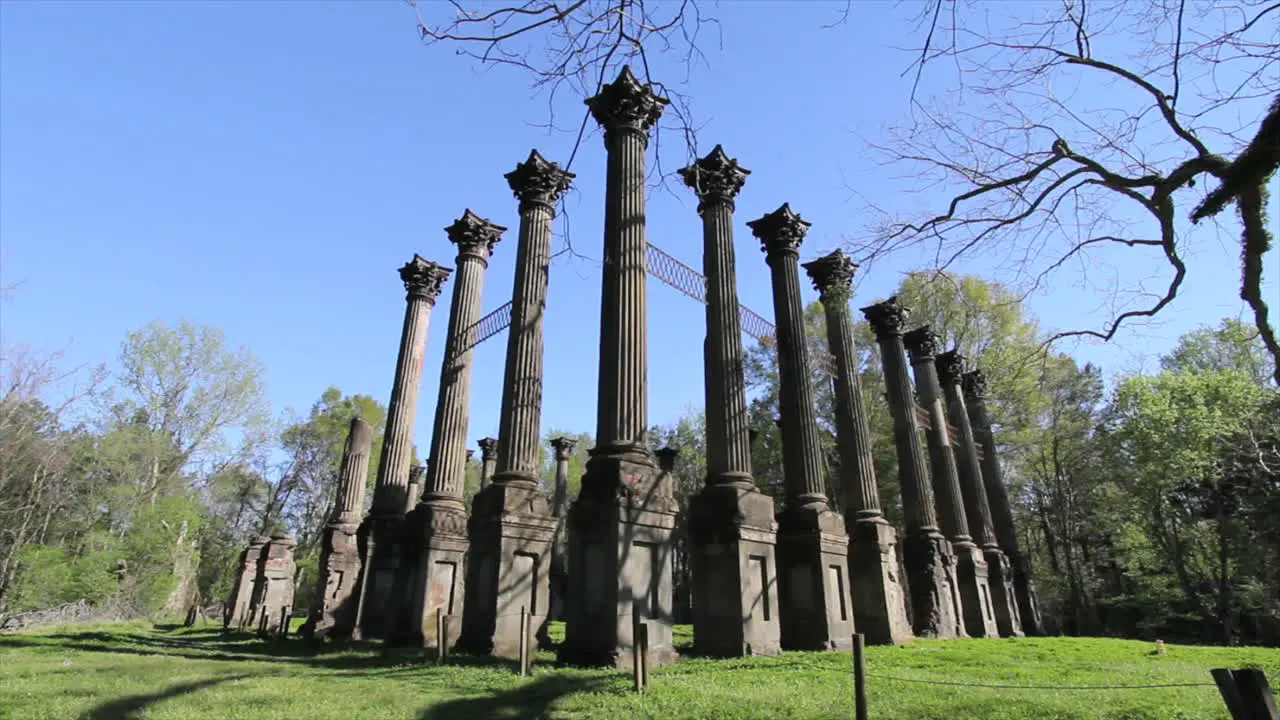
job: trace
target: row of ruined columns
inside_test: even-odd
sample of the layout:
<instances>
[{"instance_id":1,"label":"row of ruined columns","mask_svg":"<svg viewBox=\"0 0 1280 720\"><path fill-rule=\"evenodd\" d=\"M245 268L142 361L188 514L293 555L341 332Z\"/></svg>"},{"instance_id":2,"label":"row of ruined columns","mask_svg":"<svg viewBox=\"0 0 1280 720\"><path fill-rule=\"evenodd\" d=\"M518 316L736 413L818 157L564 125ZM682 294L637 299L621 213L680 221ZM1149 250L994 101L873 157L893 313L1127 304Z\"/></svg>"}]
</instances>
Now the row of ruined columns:
<instances>
[{"instance_id":1,"label":"row of ruined columns","mask_svg":"<svg viewBox=\"0 0 1280 720\"><path fill-rule=\"evenodd\" d=\"M445 231L458 250L455 271L417 256L399 272L409 296L371 512L356 528L370 444L368 428L353 421L339 495L321 563L329 572L314 629L345 637L380 636L393 643L438 646L436 615L448 617L443 629L461 650L514 657L520 649L521 614L533 616L535 631L552 612L549 586L557 582L567 629L557 657L569 664L626 666L637 623L647 623L651 663L672 662L672 537L678 511L670 486L671 455L657 459L647 447L645 156L650 129L668 102L626 70L586 103L603 130L607 159L596 437L577 498L570 505L559 476L554 498L538 487L544 313L554 207L574 176L534 152L505 178L519 202L520 222L499 436L482 440L483 483L468 515L463 499L471 365L487 260L506 229L468 211ZM735 199L749 173L719 148L680 173L699 198L707 289L705 356L708 476L688 509L697 651L720 656L847 648L855 625L874 642L902 642L912 636L1012 635L1033 611L1016 588L1031 585L1017 551L984 402L980 374L963 375L963 358L937 351L937 338L925 327L904 334L907 312L893 300L863 309L879 341L893 417L906 522L903 550L907 589L897 576L896 535L879 506L848 300L855 265L839 252L803 265L822 297L836 371L844 516L832 510L826 493L800 292L799 250L810 224L786 206L746 224L759 241L771 273L777 337L784 478L781 508L757 488L752 475L732 232ZM429 312L448 277L455 276L429 459L421 482L411 482L411 443ZM554 440L559 470L566 468L571 442ZM920 401L915 401L904 352L908 352ZM929 462L919 438L923 419ZM903 603L910 596L912 624Z\"/></svg>"}]
</instances>

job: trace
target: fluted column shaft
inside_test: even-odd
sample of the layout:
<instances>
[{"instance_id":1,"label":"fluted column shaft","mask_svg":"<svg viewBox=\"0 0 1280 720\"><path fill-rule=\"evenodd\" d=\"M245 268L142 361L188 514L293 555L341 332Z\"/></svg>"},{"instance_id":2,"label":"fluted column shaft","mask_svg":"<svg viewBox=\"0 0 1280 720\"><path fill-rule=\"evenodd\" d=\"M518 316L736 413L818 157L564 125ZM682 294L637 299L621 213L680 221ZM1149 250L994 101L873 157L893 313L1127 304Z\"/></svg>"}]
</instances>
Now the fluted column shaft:
<instances>
[{"instance_id":1,"label":"fluted column shaft","mask_svg":"<svg viewBox=\"0 0 1280 720\"><path fill-rule=\"evenodd\" d=\"M814 408L813 390L809 373L808 349L804 331L797 256L790 253L776 253L769 258L770 262L776 325L779 368L779 399L782 422L786 493L788 504L826 503L823 481L821 450Z\"/></svg>"},{"instance_id":2,"label":"fluted column shaft","mask_svg":"<svg viewBox=\"0 0 1280 720\"><path fill-rule=\"evenodd\" d=\"M348 434L341 463L339 480L334 509L329 522L354 524L359 522L362 516L368 470L369 457L373 436L372 426L357 416L350 421Z\"/></svg>"},{"instance_id":3,"label":"fluted column shaft","mask_svg":"<svg viewBox=\"0 0 1280 720\"><path fill-rule=\"evenodd\" d=\"M693 188L700 200L698 210L703 222L703 269L707 285L706 323L707 331L704 353L708 483L750 483L751 459L744 372L733 232L734 198L743 185L749 172L726 155L719 144L708 156L680 171L687 185Z\"/></svg>"},{"instance_id":4,"label":"fluted column shaft","mask_svg":"<svg viewBox=\"0 0 1280 720\"><path fill-rule=\"evenodd\" d=\"M446 230L451 241L458 245L457 270L451 305L447 341L442 365L429 463L422 503L445 501L461 505L465 471L471 368L478 321L480 317L484 275L493 246L497 243L504 229L468 211Z\"/></svg>"},{"instance_id":5,"label":"fluted column shaft","mask_svg":"<svg viewBox=\"0 0 1280 720\"><path fill-rule=\"evenodd\" d=\"M939 354L935 363L945 398L950 422L956 429L959 436L956 451L958 468L965 509L970 531L977 543L986 550L998 550L999 546L994 533L991 511L984 487L983 474L977 449L976 440L961 387L961 378L964 368L964 358L955 351Z\"/></svg>"},{"instance_id":6,"label":"fluted column shaft","mask_svg":"<svg viewBox=\"0 0 1280 720\"><path fill-rule=\"evenodd\" d=\"M1013 559L1021 556L1009 499L1003 480L1000 462L985 398L985 379L981 379L982 391L976 390L978 382L973 379L982 376L979 371L966 373L963 379L966 409L974 434L976 443L980 443L982 448L981 473L990 511L994 534L1001 548Z\"/></svg>"},{"instance_id":7,"label":"fluted column shaft","mask_svg":"<svg viewBox=\"0 0 1280 720\"><path fill-rule=\"evenodd\" d=\"M429 317L443 283L453 271L417 256L399 271L407 290L407 302L398 357L376 480L371 515L402 515L406 505L408 477L412 453L412 438L420 387Z\"/></svg>"},{"instance_id":8,"label":"fluted column shaft","mask_svg":"<svg viewBox=\"0 0 1280 720\"><path fill-rule=\"evenodd\" d=\"M489 484L496 469L497 451L497 438L485 437L478 441L481 451L481 463L480 488L482 489Z\"/></svg>"},{"instance_id":9,"label":"fluted column shaft","mask_svg":"<svg viewBox=\"0 0 1280 720\"><path fill-rule=\"evenodd\" d=\"M905 338L921 403L929 416L929 426L926 432L933 476L943 533L954 543L972 543L964 508L955 457L951 445L941 390L934 363L936 355L937 337L925 326L909 332Z\"/></svg>"},{"instance_id":10,"label":"fluted column shaft","mask_svg":"<svg viewBox=\"0 0 1280 720\"><path fill-rule=\"evenodd\" d=\"M906 314L891 298L891 301L862 309L873 325L879 347L886 386L886 395L893 420L893 428L898 460L899 482L902 498L907 533L923 534L936 533L938 529L933 493L923 449L920 442L913 392L907 369L902 334L902 318L894 313Z\"/></svg>"},{"instance_id":11,"label":"fluted column shaft","mask_svg":"<svg viewBox=\"0 0 1280 720\"><path fill-rule=\"evenodd\" d=\"M880 506L872 452L872 437L861 391L857 356L854 343L853 326L848 303L855 264L841 252L837 251L804 265L819 292L825 314L829 346L835 361L836 370L834 386L837 404L837 438L846 511L851 510L857 513L855 519L875 519L883 516Z\"/></svg>"},{"instance_id":12,"label":"fluted column shaft","mask_svg":"<svg viewBox=\"0 0 1280 720\"><path fill-rule=\"evenodd\" d=\"M510 185L520 201L520 226L512 301L512 318L509 330L497 452L497 480L536 484L540 454L540 424L543 383L543 323L546 301L554 204L562 192L568 188L571 176L533 151L528 160L507 176Z\"/></svg>"},{"instance_id":13,"label":"fluted column shaft","mask_svg":"<svg viewBox=\"0 0 1280 720\"><path fill-rule=\"evenodd\" d=\"M648 138L647 132L624 125L606 128L607 157L604 260L602 271L602 297L599 387L598 393L597 446L642 443L647 421L646 257L645 204L645 154Z\"/></svg>"}]
</instances>

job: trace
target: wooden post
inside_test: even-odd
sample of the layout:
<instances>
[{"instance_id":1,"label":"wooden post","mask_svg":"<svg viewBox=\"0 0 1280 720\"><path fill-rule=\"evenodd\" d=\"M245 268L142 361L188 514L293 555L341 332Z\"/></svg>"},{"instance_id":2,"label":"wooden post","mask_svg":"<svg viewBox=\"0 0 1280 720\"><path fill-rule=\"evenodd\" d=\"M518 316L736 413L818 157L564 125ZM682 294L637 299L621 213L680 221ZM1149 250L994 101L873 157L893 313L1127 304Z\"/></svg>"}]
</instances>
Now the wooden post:
<instances>
[{"instance_id":1,"label":"wooden post","mask_svg":"<svg viewBox=\"0 0 1280 720\"><path fill-rule=\"evenodd\" d=\"M446 624L445 618L442 607L437 607L435 622L436 626L437 658L437 663L443 663L447 655L447 644L448 642Z\"/></svg>"},{"instance_id":2,"label":"wooden post","mask_svg":"<svg viewBox=\"0 0 1280 720\"><path fill-rule=\"evenodd\" d=\"M856 632L853 636L852 651L854 682L855 716L856 720L867 720L868 716L865 681L865 639L863 635Z\"/></svg>"},{"instance_id":3,"label":"wooden post","mask_svg":"<svg viewBox=\"0 0 1280 720\"><path fill-rule=\"evenodd\" d=\"M1247 668L1232 670L1220 668L1211 670L1212 675L1228 710L1234 720L1280 720L1280 712L1263 671L1258 668Z\"/></svg>"},{"instance_id":4,"label":"wooden post","mask_svg":"<svg viewBox=\"0 0 1280 720\"><path fill-rule=\"evenodd\" d=\"M648 646L648 627L641 616L639 604L637 602L633 607L632 622L633 688L634 692L642 692L647 688L648 674L647 664Z\"/></svg>"},{"instance_id":5,"label":"wooden post","mask_svg":"<svg viewBox=\"0 0 1280 720\"><path fill-rule=\"evenodd\" d=\"M282 639L286 637L288 633L291 616L290 615L290 609L286 607L281 609L281 619L279 627L278 637Z\"/></svg>"},{"instance_id":6,"label":"wooden post","mask_svg":"<svg viewBox=\"0 0 1280 720\"><path fill-rule=\"evenodd\" d=\"M518 662L520 676L524 677L528 676L529 666L528 658L529 654L529 630L530 624L527 606L522 606L520 618L520 632Z\"/></svg>"}]
</instances>

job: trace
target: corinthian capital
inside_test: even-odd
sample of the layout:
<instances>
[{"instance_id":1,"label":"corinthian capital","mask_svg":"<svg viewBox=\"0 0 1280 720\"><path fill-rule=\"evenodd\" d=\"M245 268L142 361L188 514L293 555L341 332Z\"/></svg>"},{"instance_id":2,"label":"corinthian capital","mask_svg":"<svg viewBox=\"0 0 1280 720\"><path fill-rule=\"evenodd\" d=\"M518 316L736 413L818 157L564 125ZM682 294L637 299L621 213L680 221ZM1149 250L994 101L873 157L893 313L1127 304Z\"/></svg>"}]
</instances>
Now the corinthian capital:
<instances>
[{"instance_id":1,"label":"corinthian capital","mask_svg":"<svg viewBox=\"0 0 1280 720\"><path fill-rule=\"evenodd\" d=\"M966 358L956 350L952 350L936 355L935 365L941 382L945 385L960 384L966 368Z\"/></svg>"},{"instance_id":2,"label":"corinthian capital","mask_svg":"<svg viewBox=\"0 0 1280 720\"><path fill-rule=\"evenodd\" d=\"M911 310L899 303L899 299L895 296L881 302L860 309L864 316L872 327L877 339L884 339L888 337L902 335Z\"/></svg>"},{"instance_id":3,"label":"corinthian capital","mask_svg":"<svg viewBox=\"0 0 1280 720\"><path fill-rule=\"evenodd\" d=\"M574 174L564 170L556 163L545 160L535 148L530 154L527 160L517 165L515 170L504 175L515 196L519 200L522 209L527 205L540 205L551 209L553 213L555 204L562 194L570 187Z\"/></svg>"},{"instance_id":4,"label":"corinthian capital","mask_svg":"<svg viewBox=\"0 0 1280 720\"><path fill-rule=\"evenodd\" d=\"M445 229L449 240L459 246L459 261L465 256L477 257L486 264L494 246L500 241L502 233L507 229L475 214L468 208L462 216Z\"/></svg>"},{"instance_id":5,"label":"corinthian capital","mask_svg":"<svg viewBox=\"0 0 1280 720\"><path fill-rule=\"evenodd\" d=\"M649 129L657 122L669 100L656 94L649 85L640 83L628 66L624 66L614 82L603 86L598 94L585 101L592 115L605 130L606 142L613 132L630 132L640 135L647 142Z\"/></svg>"},{"instance_id":6,"label":"corinthian capital","mask_svg":"<svg viewBox=\"0 0 1280 720\"><path fill-rule=\"evenodd\" d=\"M803 265L813 284L823 300L840 298L846 300L850 290L853 277L858 265L841 250L837 250L831 253L804 264Z\"/></svg>"},{"instance_id":7,"label":"corinthian capital","mask_svg":"<svg viewBox=\"0 0 1280 720\"><path fill-rule=\"evenodd\" d=\"M988 383L984 372L979 367L962 375L962 385L965 398L970 401L978 401L985 400L988 396Z\"/></svg>"},{"instance_id":8,"label":"corinthian capital","mask_svg":"<svg viewBox=\"0 0 1280 720\"><path fill-rule=\"evenodd\" d=\"M410 299L423 299L433 305L441 290L444 283L454 270L427 260L416 254L412 260L398 270Z\"/></svg>"},{"instance_id":9,"label":"corinthian capital","mask_svg":"<svg viewBox=\"0 0 1280 720\"><path fill-rule=\"evenodd\" d=\"M790 208L786 202L780 208L746 224L760 241L762 250L770 257L785 255L798 256L798 249L807 233L811 223L804 220Z\"/></svg>"},{"instance_id":10,"label":"corinthian capital","mask_svg":"<svg viewBox=\"0 0 1280 720\"><path fill-rule=\"evenodd\" d=\"M919 327L904 334L903 341L912 363L931 361L936 357L941 342L939 337L928 324Z\"/></svg>"},{"instance_id":11,"label":"corinthian capital","mask_svg":"<svg viewBox=\"0 0 1280 720\"><path fill-rule=\"evenodd\" d=\"M555 459L558 461L567 461L570 457L577 443L574 439L566 437L558 437L549 441L549 443L555 451Z\"/></svg>"},{"instance_id":12,"label":"corinthian capital","mask_svg":"<svg viewBox=\"0 0 1280 720\"><path fill-rule=\"evenodd\" d=\"M745 183L746 176L751 172L740 166L734 158L730 158L718 143L709 155L678 171L687 186L692 188L699 198L699 211L710 204L723 203L733 207L734 199Z\"/></svg>"}]
</instances>

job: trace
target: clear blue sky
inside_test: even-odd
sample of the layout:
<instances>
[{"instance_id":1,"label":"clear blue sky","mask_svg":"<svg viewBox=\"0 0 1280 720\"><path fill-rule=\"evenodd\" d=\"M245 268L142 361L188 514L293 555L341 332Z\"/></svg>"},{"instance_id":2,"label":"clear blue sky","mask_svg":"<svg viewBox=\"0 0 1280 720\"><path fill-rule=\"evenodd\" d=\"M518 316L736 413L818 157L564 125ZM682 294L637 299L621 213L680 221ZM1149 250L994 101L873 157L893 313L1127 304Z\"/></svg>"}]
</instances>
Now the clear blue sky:
<instances>
[{"instance_id":1,"label":"clear blue sky","mask_svg":"<svg viewBox=\"0 0 1280 720\"><path fill-rule=\"evenodd\" d=\"M487 311L510 299L518 209L502 177L535 147L551 160L565 161L574 137L541 129L548 108L514 69L481 70L444 47L423 47L410 9L398 2L0 3L0 269L4 285L22 283L1 306L4 341L50 350L69 346L70 362L114 362L124 334L154 319L187 317L215 325L264 360L273 408L307 410L327 385L388 400L405 302L395 270L416 252L452 267L454 252L441 230L467 208L510 228L488 271L483 304ZM744 223L787 201L813 224L804 259L866 230L849 190L889 207L909 212L942 198L928 193L905 194L903 183L873 169L862 142L905 113L909 80L900 76L910 57L893 47L913 44L898 8L892 3L855 2L850 23L820 31L838 14L840 3L721 3L723 48L708 35L708 67L696 68L688 89L701 122L701 154L718 142L753 172L738 202L737 249L742 300L772 318L767 268ZM552 268L546 327L547 361L543 426L593 430L600 273L594 263L562 257ZM1188 286L1159 326L1123 334L1117 345L1077 347L1076 353L1113 371L1147 366L1184 330L1238 313L1236 249L1214 238L1195 253ZM650 422L669 422L701 402L703 309L673 290L650 281ZM583 254L600 257L604 149L594 132L573 164L579 179L568 204L574 243ZM695 267L700 265L700 224L691 192L654 193L648 213L650 240ZM479 347L475 357L470 438L497 433L505 343L504 334ZM433 314L415 439L420 451L428 447L451 283ZM1031 306L1047 329L1092 324L1076 289L1064 288L1036 296ZM863 281L856 301L887 295L920 257L904 257ZM576 127L581 98L563 98L562 123ZM680 82L684 70L670 61L656 70ZM1268 259L1270 297L1277 298L1275 254ZM679 166L681 149L671 142L667 171Z\"/></svg>"}]
</instances>

